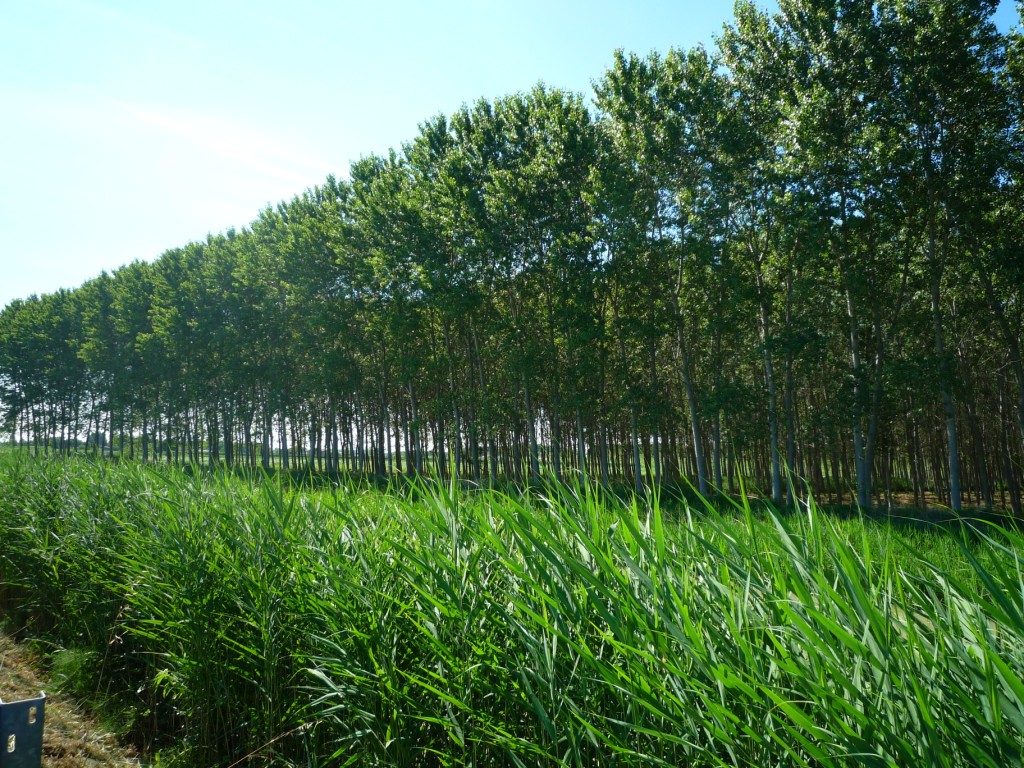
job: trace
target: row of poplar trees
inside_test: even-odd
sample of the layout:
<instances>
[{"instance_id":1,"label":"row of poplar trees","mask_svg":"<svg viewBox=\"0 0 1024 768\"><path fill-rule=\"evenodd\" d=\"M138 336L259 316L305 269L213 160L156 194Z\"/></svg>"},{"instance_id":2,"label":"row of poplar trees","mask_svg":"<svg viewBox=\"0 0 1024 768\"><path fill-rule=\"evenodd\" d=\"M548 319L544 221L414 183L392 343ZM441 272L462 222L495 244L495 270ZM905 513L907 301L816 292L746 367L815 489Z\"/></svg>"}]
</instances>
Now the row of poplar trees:
<instances>
[{"instance_id":1,"label":"row of poplar trees","mask_svg":"<svg viewBox=\"0 0 1024 768\"><path fill-rule=\"evenodd\" d=\"M158 460L392 474L428 473L486 483L579 473L609 483L691 482L702 492L751 484L781 501L789 484L869 505L910 501L1020 508L1024 450L1024 250L1024 110L1024 46L1019 32L1002 35L991 22L996 0L782 0L776 15L742 2L714 46L645 57L621 53L596 84L592 107L582 96L542 86L430 119L400 152L361 158L348 173L261 213L249 227L169 250L153 262L136 262L70 290L14 301L0 315L0 410L7 439L45 451L93 450Z\"/></svg>"}]
</instances>

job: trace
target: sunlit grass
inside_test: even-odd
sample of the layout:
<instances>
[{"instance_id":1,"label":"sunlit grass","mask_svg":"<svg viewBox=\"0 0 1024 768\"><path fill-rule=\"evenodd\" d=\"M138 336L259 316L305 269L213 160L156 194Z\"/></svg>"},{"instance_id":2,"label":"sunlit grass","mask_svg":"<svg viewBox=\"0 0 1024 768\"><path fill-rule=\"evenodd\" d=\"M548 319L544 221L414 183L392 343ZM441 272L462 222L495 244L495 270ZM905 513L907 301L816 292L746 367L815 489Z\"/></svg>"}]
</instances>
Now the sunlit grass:
<instances>
[{"instance_id":1,"label":"sunlit grass","mask_svg":"<svg viewBox=\"0 0 1024 768\"><path fill-rule=\"evenodd\" d=\"M0 459L0 567L5 611L37 639L91 654L96 688L134 711L133 736L197 765L227 765L251 753L255 765L340 765L1002 766L1020 764L1024 732L1024 617L1020 536L1000 530L977 534L898 528L861 519L830 519L810 504L784 514L755 513L743 502L727 513L646 499L608 497L593 487L550 487L543 493L458 492L430 484L384 492L363 485L296 492L278 483L214 475L187 476L166 467Z\"/></svg>"}]
</instances>

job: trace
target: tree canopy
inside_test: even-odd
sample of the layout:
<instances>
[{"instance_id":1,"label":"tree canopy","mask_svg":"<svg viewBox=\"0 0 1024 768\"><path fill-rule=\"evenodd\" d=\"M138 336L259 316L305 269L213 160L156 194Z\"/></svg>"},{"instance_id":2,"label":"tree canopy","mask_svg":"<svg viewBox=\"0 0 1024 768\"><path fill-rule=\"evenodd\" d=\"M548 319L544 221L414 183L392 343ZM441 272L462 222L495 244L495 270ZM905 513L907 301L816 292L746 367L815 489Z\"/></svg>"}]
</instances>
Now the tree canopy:
<instances>
[{"instance_id":1,"label":"tree canopy","mask_svg":"<svg viewBox=\"0 0 1024 768\"><path fill-rule=\"evenodd\" d=\"M13 442L42 451L93 450L161 460L346 470L380 475L427 472L485 482L581 472L607 483L692 482L701 492L752 482L779 501L794 484L868 506L907 497L1021 510L1020 488L1024 449L1024 212L1024 111L1024 44L1019 28L1004 36L991 23L996 0L781 0L775 15L744 1L714 47L639 56L621 51L595 85L594 101L544 85L431 118L402 149L357 160L347 174L261 212L249 227L168 250L153 263L138 261L67 291L15 301L0 312L0 425Z\"/></svg>"}]
</instances>

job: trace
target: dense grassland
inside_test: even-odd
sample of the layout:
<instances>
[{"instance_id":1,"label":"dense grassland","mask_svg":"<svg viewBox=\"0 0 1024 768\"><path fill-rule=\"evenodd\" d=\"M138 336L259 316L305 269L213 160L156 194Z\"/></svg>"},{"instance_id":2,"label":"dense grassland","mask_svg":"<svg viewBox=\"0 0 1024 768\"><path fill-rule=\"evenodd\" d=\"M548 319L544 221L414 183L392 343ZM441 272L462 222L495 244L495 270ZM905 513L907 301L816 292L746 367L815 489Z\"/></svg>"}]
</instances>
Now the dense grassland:
<instances>
[{"instance_id":1,"label":"dense grassland","mask_svg":"<svg viewBox=\"0 0 1024 768\"><path fill-rule=\"evenodd\" d=\"M121 717L125 732L161 759L187 765L357 765L992 766L1020 765L1024 743L1024 540L1010 532L902 529L858 519L835 520L809 505L785 514L754 513L742 503L727 515L658 498L615 500L588 489L560 488L525 496L451 492L443 487L306 489L287 487L281 480L185 475L174 469L0 456L0 601L8 627L44 645L70 682Z\"/></svg>"}]
</instances>

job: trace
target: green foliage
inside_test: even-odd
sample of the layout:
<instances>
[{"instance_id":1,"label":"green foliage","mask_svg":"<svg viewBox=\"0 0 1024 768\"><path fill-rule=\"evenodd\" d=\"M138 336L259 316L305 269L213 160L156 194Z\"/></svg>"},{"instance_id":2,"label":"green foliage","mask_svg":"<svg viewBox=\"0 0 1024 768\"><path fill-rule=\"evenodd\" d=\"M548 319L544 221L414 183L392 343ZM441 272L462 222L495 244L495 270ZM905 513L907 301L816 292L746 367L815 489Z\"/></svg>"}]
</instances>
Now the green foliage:
<instances>
[{"instance_id":1,"label":"green foliage","mask_svg":"<svg viewBox=\"0 0 1024 768\"><path fill-rule=\"evenodd\" d=\"M595 85L595 110L581 96L542 85L430 118L403 148L353 162L346 181L334 177L260 213L250 226L170 249L152 264L135 262L69 291L14 302L0 312L0 434L37 453L81 451L181 463L465 479L493 485L582 472L607 484L693 483L704 494L748 476L780 504L787 474L800 474L814 492L892 508L905 488L916 503L1008 508L1021 517L1024 422L1022 148L1021 31L1001 35L991 22L997 3L950 0L782 0L773 15L745 1L713 47L641 56L620 51Z\"/></svg>"},{"instance_id":2,"label":"green foliage","mask_svg":"<svg viewBox=\"0 0 1024 768\"><path fill-rule=\"evenodd\" d=\"M811 501L796 512L756 514L744 501L728 512L634 497L619 500L594 486L550 485L533 495L467 492L425 482L386 493L358 486L301 492L273 480L84 461L36 461L0 456L0 568L4 610L35 636L68 650L57 656L70 679L94 674L96 686L135 708L138 740L195 765L228 765L245 756L267 765L575 765L1000 766L1020 763L1024 749L1024 610L1020 604L1024 539L1015 532L986 527L947 532L825 517Z\"/></svg>"}]
</instances>

